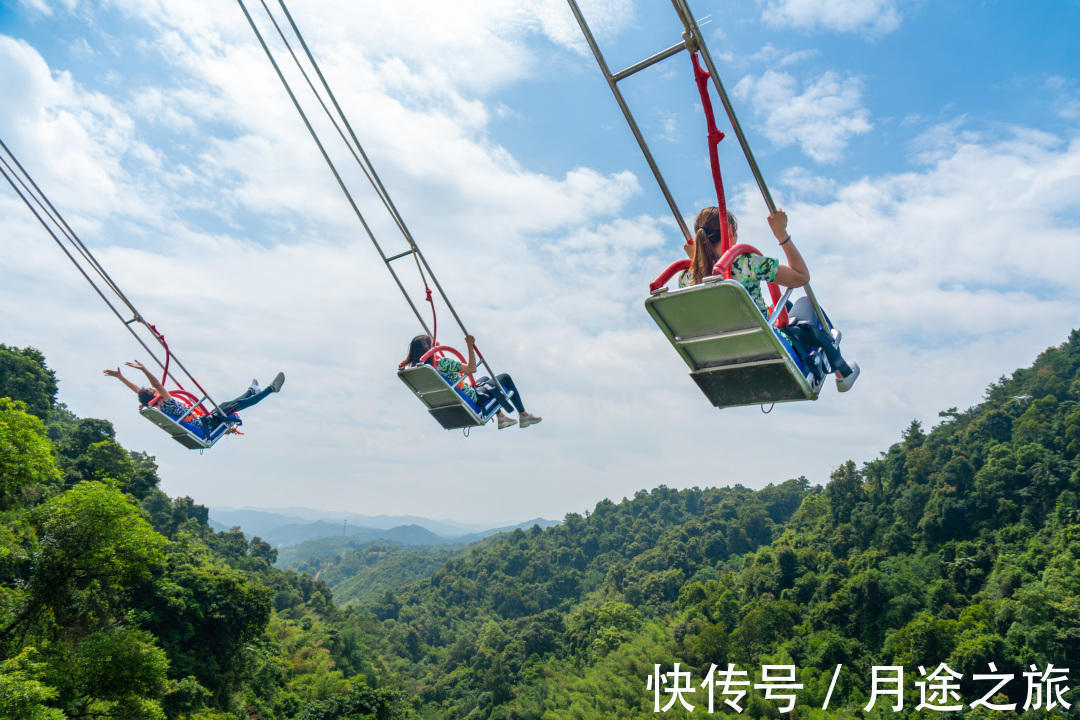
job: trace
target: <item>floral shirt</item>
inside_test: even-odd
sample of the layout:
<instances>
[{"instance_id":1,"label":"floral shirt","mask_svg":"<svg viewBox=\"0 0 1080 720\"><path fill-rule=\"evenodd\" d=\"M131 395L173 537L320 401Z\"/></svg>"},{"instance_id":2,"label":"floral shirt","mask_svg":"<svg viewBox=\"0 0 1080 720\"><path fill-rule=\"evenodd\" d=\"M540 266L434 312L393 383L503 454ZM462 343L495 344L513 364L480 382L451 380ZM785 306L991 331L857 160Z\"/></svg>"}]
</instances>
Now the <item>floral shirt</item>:
<instances>
[{"instance_id":1,"label":"floral shirt","mask_svg":"<svg viewBox=\"0 0 1080 720\"><path fill-rule=\"evenodd\" d=\"M764 300L760 286L761 281L774 282L779 264L777 259L751 253L737 257L732 264L731 273L732 279L740 283L748 292L763 315L768 316L769 312L768 307ZM680 273L678 280L679 287L683 288L692 285L692 275L688 268Z\"/></svg>"},{"instance_id":2,"label":"floral shirt","mask_svg":"<svg viewBox=\"0 0 1080 720\"><path fill-rule=\"evenodd\" d=\"M154 407L177 422L183 427L198 437L203 438L206 436L203 425L195 418L190 421L185 421L184 418L188 417L193 411L187 406L179 401L172 398L162 398Z\"/></svg>"},{"instance_id":3,"label":"floral shirt","mask_svg":"<svg viewBox=\"0 0 1080 720\"><path fill-rule=\"evenodd\" d=\"M436 368L446 379L451 385L471 399L474 403L478 403L478 398L474 388L468 381L468 379L461 373L462 363L456 359L449 357L443 357L438 360L436 364Z\"/></svg>"},{"instance_id":4,"label":"floral shirt","mask_svg":"<svg viewBox=\"0 0 1080 720\"><path fill-rule=\"evenodd\" d=\"M779 264L777 259L752 253L740 256L733 261L731 272L732 279L740 283L749 293L763 315L768 316L769 312L768 306L764 301L761 290L761 281L774 282Z\"/></svg>"},{"instance_id":5,"label":"floral shirt","mask_svg":"<svg viewBox=\"0 0 1080 720\"><path fill-rule=\"evenodd\" d=\"M162 412L172 418L179 421L188 415L192 411L186 405L172 398L163 398L155 407Z\"/></svg>"}]
</instances>

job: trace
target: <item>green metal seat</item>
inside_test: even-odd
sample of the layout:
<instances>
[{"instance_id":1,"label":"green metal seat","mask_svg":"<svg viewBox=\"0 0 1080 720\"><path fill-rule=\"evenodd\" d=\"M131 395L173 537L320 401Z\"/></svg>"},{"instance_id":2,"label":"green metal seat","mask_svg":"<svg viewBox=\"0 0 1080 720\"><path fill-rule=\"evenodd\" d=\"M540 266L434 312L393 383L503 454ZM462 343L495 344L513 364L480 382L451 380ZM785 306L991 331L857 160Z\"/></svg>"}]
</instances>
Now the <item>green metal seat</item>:
<instances>
[{"instance_id":1,"label":"green metal seat","mask_svg":"<svg viewBox=\"0 0 1080 720\"><path fill-rule=\"evenodd\" d=\"M223 423L215 426L209 437L205 437L193 431L182 423L176 420L155 407L144 407L139 410L140 414L165 431L175 440L185 447L192 449L203 450L211 448L228 430L227 425Z\"/></svg>"},{"instance_id":2,"label":"green metal seat","mask_svg":"<svg viewBox=\"0 0 1080 720\"><path fill-rule=\"evenodd\" d=\"M485 425L497 408L497 401L492 400L489 413L486 408L479 408L469 399L454 389L441 373L428 364L419 364L406 367L398 370L398 376L428 408L431 415L446 429L455 429L476 427Z\"/></svg>"},{"instance_id":3,"label":"green metal seat","mask_svg":"<svg viewBox=\"0 0 1080 720\"><path fill-rule=\"evenodd\" d=\"M810 372L804 372L791 350L787 340L768 323L745 288L737 282L714 277L699 285L670 291L665 288L654 291L644 304L650 314L691 370L690 376L712 403L718 408L816 399L823 383Z\"/></svg>"}]
</instances>

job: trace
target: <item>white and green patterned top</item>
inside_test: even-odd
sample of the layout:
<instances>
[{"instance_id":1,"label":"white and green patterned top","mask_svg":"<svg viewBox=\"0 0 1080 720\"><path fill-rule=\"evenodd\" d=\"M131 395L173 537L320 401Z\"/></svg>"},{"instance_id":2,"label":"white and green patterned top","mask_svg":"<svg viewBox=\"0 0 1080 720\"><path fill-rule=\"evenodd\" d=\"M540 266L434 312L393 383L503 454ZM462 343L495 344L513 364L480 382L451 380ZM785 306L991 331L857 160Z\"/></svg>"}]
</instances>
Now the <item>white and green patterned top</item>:
<instances>
[{"instance_id":1,"label":"white and green patterned top","mask_svg":"<svg viewBox=\"0 0 1080 720\"><path fill-rule=\"evenodd\" d=\"M777 259L756 254L750 253L738 257L732 262L731 275L732 279L740 283L748 292L763 315L768 316L769 312L768 307L764 300L760 287L761 281L774 282L779 264ZM690 270L683 270L678 279L679 288L687 287L692 284Z\"/></svg>"},{"instance_id":2,"label":"white and green patterned top","mask_svg":"<svg viewBox=\"0 0 1080 720\"><path fill-rule=\"evenodd\" d=\"M462 392L471 399L474 403L478 403L478 398L474 388L468 381L468 379L461 373L462 363L456 359L449 357L442 357L437 362L435 367L445 378L456 389Z\"/></svg>"}]
</instances>

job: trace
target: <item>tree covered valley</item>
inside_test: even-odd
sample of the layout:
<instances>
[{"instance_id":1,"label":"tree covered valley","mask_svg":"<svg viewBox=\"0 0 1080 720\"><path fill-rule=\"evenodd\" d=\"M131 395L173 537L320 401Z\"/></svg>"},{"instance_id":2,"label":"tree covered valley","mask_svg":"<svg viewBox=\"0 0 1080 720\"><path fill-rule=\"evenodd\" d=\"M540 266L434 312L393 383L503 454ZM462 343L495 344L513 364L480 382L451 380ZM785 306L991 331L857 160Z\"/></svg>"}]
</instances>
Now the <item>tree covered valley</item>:
<instances>
[{"instance_id":1,"label":"tree covered valley","mask_svg":"<svg viewBox=\"0 0 1080 720\"><path fill-rule=\"evenodd\" d=\"M753 491L717 474L724 487L641 490L617 502L606 499L550 528L515 529L462 547L408 547L382 542L305 555L281 570L276 549L257 537L212 529L198 500L165 495L153 456L121 447L108 420L75 417L57 397L57 380L39 351L0 345L0 718L55 720L82 718L220 720L436 719L543 720L709 716L757 718L922 717L920 685L942 663L959 677L953 683L963 708L934 715L969 718L1046 717L1050 699L1063 698L1050 714L1077 717L1080 692L1044 693L1035 709L1025 671L1075 667L1080 659L1080 330L1043 352L1032 365L999 380L969 409L946 408L933 428L913 421L893 444L861 467L842 459L824 487L793 477ZM711 713L702 679L730 663L748 674L739 712L720 701ZM794 666L799 687L790 713L761 689L763 665ZM874 666L903 667L902 697L879 698L870 710ZM970 705L986 694L989 663L1014 678L986 700L1007 710ZM691 692L669 693L675 663L692 678Z\"/></svg>"}]
</instances>

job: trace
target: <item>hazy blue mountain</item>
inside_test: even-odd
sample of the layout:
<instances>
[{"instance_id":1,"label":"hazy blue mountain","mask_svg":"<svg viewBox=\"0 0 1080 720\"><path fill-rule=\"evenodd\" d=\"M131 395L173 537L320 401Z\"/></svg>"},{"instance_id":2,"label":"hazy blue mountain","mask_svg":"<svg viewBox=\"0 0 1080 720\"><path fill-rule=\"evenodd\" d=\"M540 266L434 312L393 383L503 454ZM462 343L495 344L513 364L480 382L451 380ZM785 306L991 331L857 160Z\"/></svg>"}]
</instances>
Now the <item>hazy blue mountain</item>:
<instances>
[{"instance_id":1,"label":"hazy blue mountain","mask_svg":"<svg viewBox=\"0 0 1080 720\"><path fill-rule=\"evenodd\" d=\"M492 525L465 523L448 520L441 520L409 515L366 515L341 511L326 511L299 507L277 508L273 509L257 508L211 507L209 512L211 520L230 527L240 525L246 534L264 532L283 525L302 524L321 521L336 524L339 528L343 525L385 530L405 525L418 525L440 536L452 537L487 531Z\"/></svg>"},{"instance_id":2,"label":"hazy blue mountain","mask_svg":"<svg viewBox=\"0 0 1080 720\"><path fill-rule=\"evenodd\" d=\"M212 526L220 525L227 529L239 526L247 537L258 536L264 539L276 528L292 525L300 525L308 523L309 519L296 515L289 515L276 512L250 509L238 510L233 510L209 508L209 520ZM339 522L336 526L339 531L341 527Z\"/></svg>"},{"instance_id":3,"label":"hazy blue mountain","mask_svg":"<svg viewBox=\"0 0 1080 720\"><path fill-rule=\"evenodd\" d=\"M214 529L225 530L238 526L248 538L257 536L278 548L291 547L312 540L341 538L342 542L335 546L346 547L371 541L382 540L407 545L465 545L495 534L539 524L543 529L559 523L539 518L506 527L487 528L411 516L367 516L348 513L334 513L301 508L290 508L279 511L252 509L210 508L209 521Z\"/></svg>"}]
</instances>

